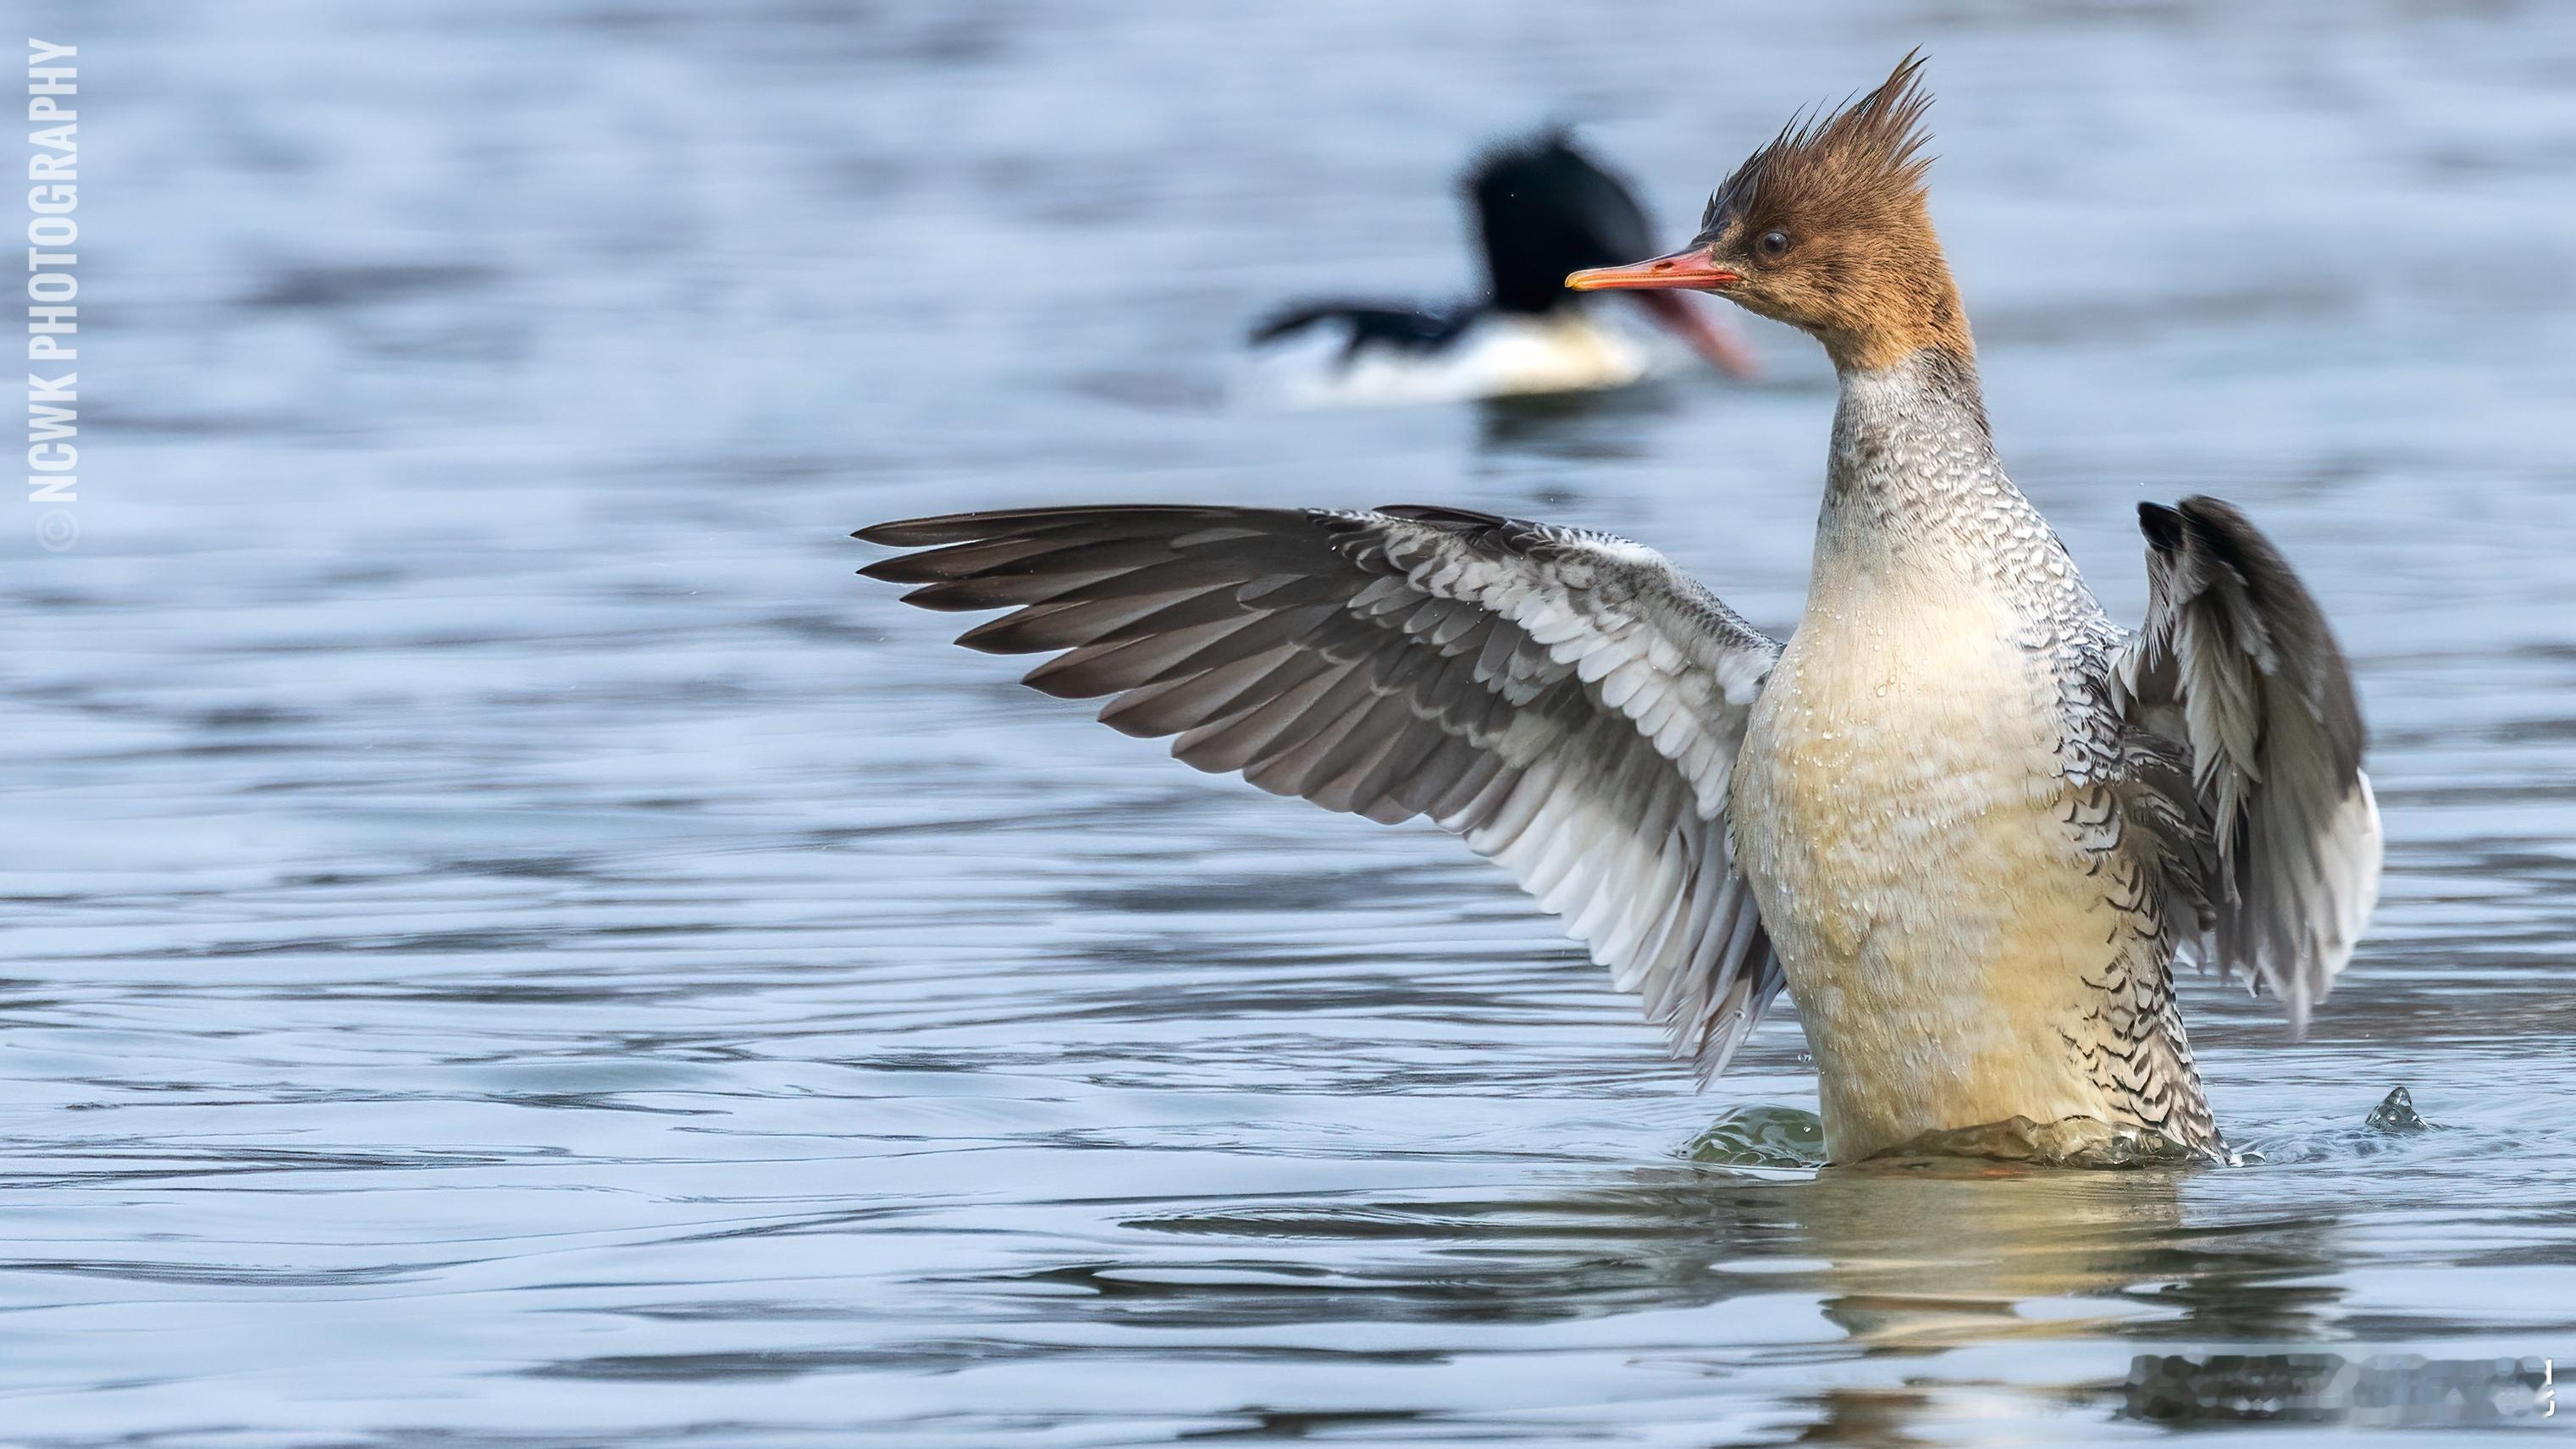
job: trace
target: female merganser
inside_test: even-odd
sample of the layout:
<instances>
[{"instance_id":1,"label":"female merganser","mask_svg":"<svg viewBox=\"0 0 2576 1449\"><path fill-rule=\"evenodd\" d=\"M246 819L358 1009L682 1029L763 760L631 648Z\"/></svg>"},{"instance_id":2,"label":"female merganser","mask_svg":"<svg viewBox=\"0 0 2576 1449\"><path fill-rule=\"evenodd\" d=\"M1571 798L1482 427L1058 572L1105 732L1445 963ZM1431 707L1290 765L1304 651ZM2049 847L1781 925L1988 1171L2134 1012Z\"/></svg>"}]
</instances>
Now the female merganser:
<instances>
[{"instance_id":1,"label":"female merganser","mask_svg":"<svg viewBox=\"0 0 2576 1449\"><path fill-rule=\"evenodd\" d=\"M1645 215L1628 190L1555 132L1487 154L1465 180L1489 282L1485 299L1439 307L1337 301L1296 305L1267 318L1252 332L1256 371L1269 395L1295 405L1439 402L1478 397L1602 389L1627 385L1647 376L1657 361L1645 338L1621 327L1563 284L1569 272L1635 257L1653 248ZM1752 353L1732 333L1670 293L1642 294L1647 313L1717 367L1740 379L1755 374Z\"/></svg>"},{"instance_id":2,"label":"female merganser","mask_svg":"<svg viewBox=\"0 0 2576 1449\"><path fill-rule=\"evenodd\" d=\"M1652 551L1605 535L1442 508L1077 507L958 515L879 525L857 536L918 551L865 569L933 609L1016 608L959 640L991 652L1063 651L1025 681L1060 697L1115 695L1100 718L1137 736L1173 735L1182 761L1385 822L1424 814L1512 872L1713 1076L1785 985L1815 1056L1829 1155L1840 1163L1970 1127L2017 1125L2022 1151L2084 1159L2167 1144L2201 1158L2222 1153L2171 986L2178 954L2247 974L2283 1000L2297 1029L2349 957L2375 898L2382 845L2346 663L2314 601L2275 549L2233 506L2203 497L2141 508L2151 597L2145 626L2133 636L2107 620L2061 543L1995 458L1959 300L1925 210L1916 58L1827 120L1783 131L1725 182L1685 251L1574 277L1579 288L1703 288L1811 333L1835 361L1841 386L1807 607L1786 645L1764 636Z\"/></svg>"}]
</instances>

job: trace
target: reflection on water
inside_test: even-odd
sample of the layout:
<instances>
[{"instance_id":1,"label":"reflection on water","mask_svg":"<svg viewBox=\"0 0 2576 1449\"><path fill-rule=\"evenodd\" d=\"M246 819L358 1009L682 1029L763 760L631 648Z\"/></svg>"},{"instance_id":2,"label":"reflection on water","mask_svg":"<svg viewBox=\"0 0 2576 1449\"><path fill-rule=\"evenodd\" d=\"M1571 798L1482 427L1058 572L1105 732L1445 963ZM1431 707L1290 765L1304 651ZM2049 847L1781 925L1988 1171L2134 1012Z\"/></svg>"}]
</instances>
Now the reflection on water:
<instances>
[{"instance_id":1,"label":"reflection on water","mask_svg":"<svg viewBox=\"0 0 2576 1449\"><path fill-rule=\"evenodd\" d=\"M1883 1170L1835 1170L1787 1184L1691 1165L1632 1170L1619 1182L1559 1195L1487 1201L1369 1201L1310 1208L1183 1213L1136 1219L1129 1226L1231 1242L1336 1243L1388 1261L1373 1273L1325 1276L1291 1262L1243 1258L1182 1269L1100 1264L1042 1274L1045 1283L1078 1283L1094 1291L1085 1309L1124 1322L1209 1325L1383 1316L1392 1302L1412 1321L1535 1321L1788 1296L1809 1303L1840 1341L1788 1343L1752 1361L1918 1354L2007 1339L2122 1336L2312 1341L2337 1293L2281 1294L2283 1282L2323 1274L2333 1260L2333 1213L2225 1225L2187 1221L2178 1168L2108 1175L1951 1160L1904 1168L1906 1188L1893 1191ZM1712 1351L1705 1364L1740 1363L1737 1353Z\"/></svg>"},{"instance_id":2,"label":"reflection on water","mask_svg":"<svg viewBox=\"0 0 2576 1449\"><path fill-rule=\"evenodd\" d=\"M2381 1355L2357 1362L2334 1353L2140 1355L2125 1386L2124 1416L2159 1424L2279 1422L2324 1423L2362 1427L2490 1427L2555 1418L2555 1362L2547 1358L2429 1361L2418 1355Z\"/></svg>"},{"instance_id":3,"label":"reflection on water","mask_svg":"<svg viewBox=\"0 0 2576 1449\"><path fill-rule=\"evenodd\" d=\"M2534 7L1793 6L1702 35L1635 6L1570 31L1561 5L1446 8L593 3L38 3L31 30L84 48L84 293L96 295L78 548L58 557L0 529L8 820L0 836L0 1437L15 1445L1130 1445L1195 1437L1421 1444L2064 1443L2173 1430L2124 1419L2135 1362L2241 1352L2463 1360L2576 1354L2576 1010L2562 985L2575 936L2576 484L2559 420L2576 394L2570 211L2576 24ZM2377 930L2306 1042L2215 982L2187 987L2195 1044L2242 1167L2066 1175L1997 1164L1814 1171L1789 1124L1814 1101L1793 1020L1770 1022L1708 1095L1501 877L1422 830L1375 830L1190 773L949 649L944 628L856 585L851 527L913 512L1054 500L1443 501L1615 529L1654 542L1768 627L1797 616L1832 392L1820 358L1772 329L1763 385L1695 378L1580 402L1271 416L1221 402L1240 324L1282 297L1360 285L1433 296L1460 286L1448 176L1481 139L1568 116L1672 224L1791 109L1873 79L1918 39L1934 54L1937 207L1976 318L2002 446L2118 614L2142 600L2134 503L2202 489L2239 500L2292 551L2359 662L2392 861ZM2439 1131L2361 1129L2395 1082ZM1728 1132L1763 1160L1689 1161Z\"/></svg>"}]
</instances>

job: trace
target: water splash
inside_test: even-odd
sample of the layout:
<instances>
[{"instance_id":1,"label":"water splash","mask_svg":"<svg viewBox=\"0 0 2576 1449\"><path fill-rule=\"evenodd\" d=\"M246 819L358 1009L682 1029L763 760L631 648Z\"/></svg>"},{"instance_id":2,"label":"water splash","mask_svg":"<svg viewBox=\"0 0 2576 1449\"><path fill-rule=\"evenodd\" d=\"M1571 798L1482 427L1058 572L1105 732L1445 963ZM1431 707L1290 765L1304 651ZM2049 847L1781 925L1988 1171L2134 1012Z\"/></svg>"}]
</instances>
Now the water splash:
<instances>
[{"instance_id":1,"label":"water splash","mask_svg":"<svg viewBox=\"0 0 2576 1449\"><path fill-rule=\"evenodd\" d=\"M2229 1158L2230 1165L2276 1165L2344 1157L2363 1157L2398 1149L2401 1139L2447 1130L2418 1113L2408 1088L2401 1085L2393 1087L2358 1126L2317 1132L2291 1134L2249 1144Z\"/></svg>"},{"instance_id":2,"label":"water splash","mask_svg":"<svg viewBox=\"0 0 2576 1449\"><path fill-rule=\"evenodd\" d=\"M2069 1118L2040 1124L2022 1115L1999 1122L1926 1133L1870 1158L1867 1165L1874 1167L1905 1167L1931 1161L1970 1158L2016 1162L2039 1166L2110 1169L2211 1163L2207 1155L2156 1131L2084 1118Z\"/></svg>"},{"instance_id":3,"label":"water splash","mask_svg":"<svg viewBox=\"0 0 2576 1449\"><path fill-rule=\"evenodd\" d=\"M1810 1170L1825 1166L1826 1154L1821 1118L1798 1108L1765 1105L1730 1109L1682 1149L1680 1155L1693 1162L1738 1167Z\"/></svg>"},{"instance_id":4,"label":"water splash","mask_svg":"<svg viewBox=\"0 0 2576 1449\"><path fill-rule=\"evenodd\" d=\"M1972 1159L2077 1168L2126 1168L2211 1162L2208 1157L2158 1132L2078 1117L2043 1124L2018 1116L2000 1122L1926 1133L1853 1165L1877 1169L1899 1169ZM1757 1106L1729 1110L1680 1151L1690 1161L1726 1166L1810 1170L1828 1165L1821 1118L1800 1108Z\"/></svg>"},{"instance_id":5,"label":"water splash","mask_svg":"<svg viewBox=\"0 0 2576 1449\"><path fill-rule=\"evenodd\" d=\"M2416 1133L2439 1130L2439 1126L2422 1117L2415 1108L2409 1090L2402 1085L2393 1088L2365 1120L2364 1129L2380 1133Z\"/></svg>"}]
</instances>

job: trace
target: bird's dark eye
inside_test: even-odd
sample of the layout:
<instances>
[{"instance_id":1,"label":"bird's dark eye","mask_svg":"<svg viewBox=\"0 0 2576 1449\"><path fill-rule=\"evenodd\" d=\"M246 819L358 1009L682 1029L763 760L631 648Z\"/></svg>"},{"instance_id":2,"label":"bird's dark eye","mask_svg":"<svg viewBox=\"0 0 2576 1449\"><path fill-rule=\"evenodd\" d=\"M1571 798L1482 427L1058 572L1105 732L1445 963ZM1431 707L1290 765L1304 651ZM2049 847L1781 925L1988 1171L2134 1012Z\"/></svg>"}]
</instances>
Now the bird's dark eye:
<instances>
[{"instance_id":1,"label":"bird's dark eye","mask_svg":"<svg viewBox=\"0 0 2576 1449\"><path fill-rule=\"evenodd\" d=\"M1756 240L1756 248L1759 255L1768 260L1775 260L1785 255L1791 246L1790 238L1786 232L1774 229L1761 234Z\"/></svg>"}]
</instances>

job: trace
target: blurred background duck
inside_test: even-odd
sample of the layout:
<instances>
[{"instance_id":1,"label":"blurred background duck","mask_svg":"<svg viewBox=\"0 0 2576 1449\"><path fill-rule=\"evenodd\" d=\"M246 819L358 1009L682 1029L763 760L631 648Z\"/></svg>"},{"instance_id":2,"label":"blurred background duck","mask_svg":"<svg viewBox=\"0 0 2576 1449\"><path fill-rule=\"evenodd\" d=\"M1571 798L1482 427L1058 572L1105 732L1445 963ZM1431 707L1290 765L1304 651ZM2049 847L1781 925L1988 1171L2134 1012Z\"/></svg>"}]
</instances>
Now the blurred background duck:
<instances>
[{"instance_id":1,"label":"blurred background duck","mask_svg":"<svg viewBox=\"0 0 2576 1449\"><path fill-rule=\"evenodd\" d=\"M1626 261L1655 249L1645 213L1628 189L1555 130L1490 151L1463 178L1488 282L1483 298L1443 305L1333 300L1293 304L1259 323L1251 336L1259 389L1274 401L1303 406L1423 403L1483 397L1597 390L1636 383L1667 362L1672 350L1627 320L1641 314L1732 378L1749 378L1757 372L1752 352L1734 332L1671 292L1641 292L1612 307L1563 286L1569 272Z\"/></svg>"}]
</instances>

